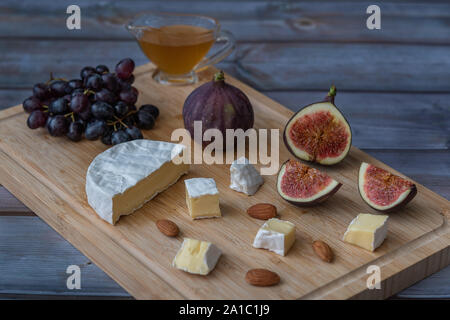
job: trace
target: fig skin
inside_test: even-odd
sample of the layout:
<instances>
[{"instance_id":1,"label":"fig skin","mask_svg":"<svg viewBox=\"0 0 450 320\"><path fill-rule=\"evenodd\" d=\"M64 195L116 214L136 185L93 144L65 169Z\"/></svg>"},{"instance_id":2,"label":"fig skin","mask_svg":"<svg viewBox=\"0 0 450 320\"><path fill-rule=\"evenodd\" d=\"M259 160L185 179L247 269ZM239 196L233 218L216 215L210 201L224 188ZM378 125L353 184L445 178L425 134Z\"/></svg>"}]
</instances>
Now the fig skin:
<instances>
[{"instance_id":1,"label":"fig skin","mask_svg":"<svg viewBox=\"0 0 450 320\"><path fill-rule=\"evenodd\" d=\"M410 192L406 198L396 205L390 208L384 209L377 208L374 206L368 201L363 197L363 193L360 187L359 178L360 180L359 173L358 176L358 182L357 180L358 190L359 194L363 201L373 209L379 212L388 213L392 213L399 209L400 209L407 205L417 194L417 188L415 184L412 184L411 189L410 187Z\"/></svg>"},{"instance_id":2,"label":"fig skin","mask_svg":"<svg viewBox=\"0 0 450 320\"><path fill-rule=\"evenodd\" d=\"M286 199L281 196L283 199L289 203L298 207L312 207L317 205L325 201L333 195L339 190L342 185L340 182L333 190L329 193L310 202L298 202Z\"/></svg>"},{"instance_id":3,"label":"fig skin","mask_svg":"<svg viewBox=\"0 0 450 320\"><path fill-rule=\"evenodd\" d=\"M285 198L280 191L279 187L278 186L279 176L286 163L290 161L290 159L288 159L281 165L277 176L277 185L276 187L277 191L281 198L282 198L289 203L294 205L298 207L310 207L315 206L325 201L333 195L341 188L342 185L343 184L337 181L337 185L329 192L320 197L315 199L311 201L296 201L288 199Z\"/></svg>"},{"instance_id":4,"label":"fig skin","mask_svg":"<svg viewBox=\"0 0 450 320\"><path fill-rule=\"evenodd\" d=\"M226 82L223 71L214 74L212 81L203 84L191 92L184 102L182 113L185 128L189 131L192 139L194 139L194 121L202 121L202 138L205 131L209 129L217 129L221 131L223 135L223 146L224 150L228 148L226 141L226 129L241 129L245 131L253 127L254 123L254 113L252 104L248 98L242 90ZM201 141L203 148L213 141Z\"/></svg>"},{"instance_id":5,"label":"fig skin","mask_svg":"<svg viewBox=\"0 0 450 320\"><path fill-rule=\"evenodd\" d=\"M336 86L332 85L328 93L322 101L315 102L305 106L296 112L287 122L284 128L283 133L283 141L286 147L291 154L298 159L305 161L317 163L321 165L329 166L334 165L344 160L347 156L350 151L352 143L352 137L351 128L348 121L344 115L335 104L334 102L337 91ZM322 103L323 102L328 102L334 106L338 111L341 115L346 124L350 130L349 144L350 146L340 160L336 162L327 164L328 163L321 163L317 161L304 159L297 156L292 148L288 142L288 137L287 128L293 119L301 112L305 109L310 107L318 103Z\"/></svg>"}]
</instances>

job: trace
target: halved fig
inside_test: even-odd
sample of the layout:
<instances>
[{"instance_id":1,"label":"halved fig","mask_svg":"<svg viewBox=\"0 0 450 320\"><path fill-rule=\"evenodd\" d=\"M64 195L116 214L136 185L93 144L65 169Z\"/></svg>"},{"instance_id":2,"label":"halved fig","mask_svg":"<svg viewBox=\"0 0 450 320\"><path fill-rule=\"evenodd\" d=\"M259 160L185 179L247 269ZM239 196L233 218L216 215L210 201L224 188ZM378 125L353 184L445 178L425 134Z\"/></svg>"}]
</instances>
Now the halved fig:
<instances>
[{"instance_id":1,"label":"halved fig","mask_svg":"<svg viewBox=\"0 0 450 320\"><path fill-rule=\"evenodd\" d=\"M364 162L361 165L359 172L359 191L362 198L369 206L379 211L392 211L397 208L406 204L414 198L417 193L417 188L412 182L391 173L385 170Z\"/></svg>"},{"instance_id":2,"label":"halved fig","mask_svg":"<svg viewBox=\"0 0 450 320\"><path fill-rule=\"evenodd\" d=\"M315 162L325 165L332 165L342 161L349 152L352 138L351 129L348 123L342 114L334 104L334 98L336 94L336 88L332 86L324 101L312 104L305 107L292 116L290 120L286 124L283 136L285 144L290 152L299 159Z\"/></svg>"},{"instance_id":3,"label":"halved fig","mask_svg":"<svg viewBox=\"0 0 450 320\"><path fill-rule=\"evenodd\" d=\"M281 197L287 201L298 206L309 206L317 204L324 201L336 192L343 185L326 174L316 169L303 164L295 160L288 160L282 165L278 174L277 185L277 190Z\"/></svg>"}]
</instances>

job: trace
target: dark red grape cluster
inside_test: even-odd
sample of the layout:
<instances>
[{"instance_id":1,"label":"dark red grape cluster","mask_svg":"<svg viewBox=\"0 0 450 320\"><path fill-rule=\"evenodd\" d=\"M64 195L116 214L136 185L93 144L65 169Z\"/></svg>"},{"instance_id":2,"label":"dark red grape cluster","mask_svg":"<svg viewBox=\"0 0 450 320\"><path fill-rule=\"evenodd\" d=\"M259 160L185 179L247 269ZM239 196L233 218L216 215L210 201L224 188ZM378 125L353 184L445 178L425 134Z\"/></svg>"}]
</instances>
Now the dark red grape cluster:
<instances>
[{"instance_id":1,"label":"dark red grape cluster","mask_svg":"<svg viewBox=\"0 0 450 320\"><path fill-rule=\"evenodd\" d=\"M141 129L145 130L152 129L159 114L158 107L151 105L144 105L138 110L135 104L138 97L138 90L132 86L134 79L133 73L135 65L133 59L127 58L120 61L115 68L115 73L110 73L108 67L104 65L99 65L95 68L87 66L82 69L80 74L81 79L66 80L52 78L46 83L39 83L33 86L33 95L23 102L23 108L29 115L27 122L29 128L34 129L45 126L52 136L66 136L73 141L80 141L84 137L89 140L101 139L104 144L113 145L123 142L143 138Z\"/></svg>"}]
</instances>

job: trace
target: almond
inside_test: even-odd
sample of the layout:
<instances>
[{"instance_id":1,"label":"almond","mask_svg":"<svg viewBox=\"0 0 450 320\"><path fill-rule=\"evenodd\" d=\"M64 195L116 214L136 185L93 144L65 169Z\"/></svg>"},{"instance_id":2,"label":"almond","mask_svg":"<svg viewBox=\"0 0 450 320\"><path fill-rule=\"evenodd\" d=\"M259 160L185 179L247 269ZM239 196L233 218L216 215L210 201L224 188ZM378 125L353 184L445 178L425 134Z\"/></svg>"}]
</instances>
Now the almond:
<instances>
[{"instance_id":1,"label":"almond","mask_svg":"<svg viewBox=\"0 0 450 320\"><path fill-rule=\"evenodd\" d=\"M269 270L265 269L252 269L247 272L247 273L245 277L246 282L252 285L257 286L270 286L278 284L280 282L280 278L278 274Z\"/></svg>"},{"instance_id":2,"label":"almond","mask_svg":"<svg viewBox=\"0 0 450 320\"><path fill-rule=\"evenodd\" d=\"M259 203L248 208L247 210L247 214L254 218L262 220L267 220L271 218L274 218L277 214L277 209L274 205L267 203Z\"/></svg>"},{"instance_id":3,"label":"almond","mask_svg":"<svg viewBox=\"0 0 450 320\"><path fill-rule=\"evenodd\" d=\"M332 250L329 246L328 244L323 241L319 240L313 242L312 246L316 254L324 261L330 263L333 259L334 255Z\"/></svg>"},{"instance_id":4,"label":"almond","mask_svg":"<svg viewBox=\"0 0 450 320\"><path fill-rule=\"evenodd\" d=\"M167 236L172 237L174 237L178 235L179 231L179 229L177 225L173 222L169 220L163 219L165 220L158 220L156 223L157 226L160 231Z\"/></svg>"}]
</instances>

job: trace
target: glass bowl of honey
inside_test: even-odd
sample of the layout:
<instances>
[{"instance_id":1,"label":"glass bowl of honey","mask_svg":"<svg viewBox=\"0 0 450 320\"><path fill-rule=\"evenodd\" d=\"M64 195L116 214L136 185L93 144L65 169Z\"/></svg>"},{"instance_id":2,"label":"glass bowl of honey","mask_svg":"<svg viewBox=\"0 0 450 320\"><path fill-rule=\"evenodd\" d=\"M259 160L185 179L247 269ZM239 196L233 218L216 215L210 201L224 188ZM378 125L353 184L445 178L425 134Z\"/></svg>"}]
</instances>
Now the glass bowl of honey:
<instances>
[{"instance_id":1,"label":"glass bowl of honey","mask_svg":"<svg viewBox=\"0 0 450 320\"><path fill-rule=\"evenodd\" d=\"M197 82L197 72L226 58L235 49L235 41L231 33L221 30L220 23L214 18L199 15L185 14L148 12L139 15L126 25L126 29L134 35L144 53L157 68L153 76L154 80L164 85L178 85L191 84ZM211 51L213 44L216 49Z\"/></svg>"}]
</instances>

